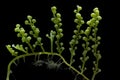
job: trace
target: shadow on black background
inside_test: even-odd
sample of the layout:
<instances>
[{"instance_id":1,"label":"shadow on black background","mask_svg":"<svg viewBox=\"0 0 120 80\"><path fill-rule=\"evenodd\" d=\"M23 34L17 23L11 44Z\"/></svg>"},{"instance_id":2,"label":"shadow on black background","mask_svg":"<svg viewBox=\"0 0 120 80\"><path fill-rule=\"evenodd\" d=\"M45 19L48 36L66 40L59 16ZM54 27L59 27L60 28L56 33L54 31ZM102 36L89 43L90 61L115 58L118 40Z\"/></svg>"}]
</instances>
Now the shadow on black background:
<instances>
[{"instance_id":1,"label":"shadow on black background","mask_svg":"<svg viewBox=\"0 0 120 80\"><path fill-rule=\"evenodd\" d=\"M74 16L73 10L76 8L76 5L79 5L83 7L83 9L81 12L81 13L83 17L86 21L90 19L90 13L91 13L93 8L97 6L100 10L102 18L103 18L99 26L99 34L102 38L100 48L102 56L102 58L100 66L102 69L102 71L99 76L99 80L114 80L114 79L112 76L114 75L110 73L113 71L113 68L112 68L114 60L112 56L115 56L112 54L116 54L114 47L117 42L113 42L116 38L115 34L117 29L115 28L118 26L112 26L116 23L112 23L114 22L114 17L112 14L113 12L111 11L113 7L110 2L106 2L103 0L45 0L37 2L32 1L28 2L21 2L17 1L13 3L10 2L10 4L6 4L4 3L6 2L0 3L4 5L0 6L0 80L5 80L7 70L7 66L9 62L12 58L11 56L5 47L7 44L19 43L19 41L16 36L16 33L13 31L16 23L19 23L23 25L24 27L24 20L25 20L27 15L31 15L35 18L37 19L37 25L40 29L41 30L41 34L44 38L43 34L44 35L47 33L49 33L50 29L53 29L50 19L52 17L50 9L52 5L53 7L54 5L58 7L58 12L60 12L62 16L63 22L63 27L65 35L64 41L67 42L68 38L71 39L72 32L74 24L73 22ZM65 44L67 45L66 47L69 45Z\"/></svg>"}]
</instances>

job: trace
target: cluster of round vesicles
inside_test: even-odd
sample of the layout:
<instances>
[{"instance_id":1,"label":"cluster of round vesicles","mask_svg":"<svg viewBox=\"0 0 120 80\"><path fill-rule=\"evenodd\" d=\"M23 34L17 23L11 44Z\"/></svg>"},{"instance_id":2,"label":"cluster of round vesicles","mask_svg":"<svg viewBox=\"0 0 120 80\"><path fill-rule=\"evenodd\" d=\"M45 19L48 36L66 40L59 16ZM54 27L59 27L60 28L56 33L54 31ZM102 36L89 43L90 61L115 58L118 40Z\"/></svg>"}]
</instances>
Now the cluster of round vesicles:
<instances>
[{"instance_id":1,"label":"cluster of round vesicles","mask_svg":"<svg viewBox=\"0 0 120 80\"><path fill-rule=\"evenodd\" d=\"M70 44L70 48L69 48L71 55L70 61L70 65L72 65L72 64L75 60L73 58L75 55L75 51L77 50L77 46L75 45L79 44L79 40L81 39L81 34L83 34L83 30L81 30L81 27L84 23L83 17L81 16L80 12L82 9L82 7L78 5L77 4L77 9L74 10L75 16L74 22L77 24L76 27L76 29L74 31L74 36L73 34L72 39L69 44Z\"/></svg>"},{"instance_id":2,"label":"cluster of round vesicles","mask_svg":"<svg viewBox=\"0 0 120 80\"><path fill-rule=\"evenodd\" d=\"M61 27L62 25L61 20L62 22L61 15L60 13L57 13L57 9L54 5L51 9L51 10L53 14L53 18L52 16L51 20L54 24L54 26L56 30L56 37L57 41L56 39L55 43L57 46L57 48L56 48L59 54L61 54L62 53L64 49L63 44L64 43L60 41L63 36L63 32L62 34L63 30Z\"/></svg>"},{"instance_id":3,"label":"cluster of round vesicles","mask_svg":"<svg viewBox=\"0 0 120 80\"><path fill-rule=\"evenodd\" d=\"M35 27L36 19L33 19L32 16L28 15L27 18L27 20L25 20L25 25L27 25L32 29L28 32L26 32L24 28L19 24L16 24L16 29L15 27L14 31L17 32L17 37L21 37L21 40L22 42L27 44L29 46L27 47L24 48L22 44L16 44L18 45L13 44L12 46L10 45L8 45L6 46L9 51L10 51L12 55L17 56L18 52L13 49L14 48L21 51L25 53L30 53L28 51L28 47L29 47L32 53L34 53L34 51L36 47L36 46L40 46L42 51L45 51L42 45L44 44L41 42L42 38L40 37L39 36L40 31L38 27L37 29L36 25ZM31 43L31 39L33 38L37 39L36 40L34 44Z\"/></svg>"},{"instance_id":4,"label":"cluster of round vesicles","mask_svg":"<svg viewBox=\"0 0 120 80\"><path fill-rule=\"evenodd\" d=\"M81 62L82 60L82 66L81 64L80 69L82 74L87 68L84 66L87 65L86 62L89 58L89 56L87 56L88 51L90 51L91 50L93 54L94 55L96 60L92 62L94 63L93 71L93 74L91 80L94 80L96 74L100 72L99 66L98 66L100 58L101 60L101 55L99 49L98 51L98 46L100 43L100 41L98 41L102 38L99 36L97 36L98 27L97 29L100 20L102 19L99 13L99 12L98 8L94 8L93 11L93 13L91 13L91 17L93 18L88 21L87 22L88 27L87 28L84 32L85 36L83 36L83 40L86 42L82 44L82 46L84 49L83 54L82 52L83 57L80 57ZM91 42L92 40L93 44L92 46L88 44L90 44L90 40Z\"/></svg>"},{"instance_id":5,"label":"cluster of round vesicles","mask_svg":"<svg viewBox=\"0 0 120 80\"><path fill-rule=\"evenodd\" d=\"M35 27L36 19L33 19L32 16L28 15L27 18L27 20L25 20L25 25L27 25L32 29L28 32L30 33L25 33L25 32L24 28L19 25L21 24L17 24L15 30L15 32L18 32L17 36L20 37L21 37L22 41L23 42L27 43L32 52L33 53L37 45L39 45L41 48L43 52L44 50L44 49L42 45L44 44L42 43L41 42L42 38L40 37L39 36L40 31L38 27L37 29L36 25ZM32 37L36 39L35 43L31 45L30 41L32 38Z\"/></svg>"},{"instance_id":6,"label":"cluster of round vesicles","mask_svg":"<svg viewBox=\"0 0 120 80\"><path fill-rule=\"evenodd\" d=\"M94 7L93 12L91 15L92 19L91 19L86 23L90 26L92 26L92 36L89 36L90 38L94 43L91 47L92 47L92 52L96 60L93 61L94 66L93 69L93 75L91 80L95 80L94 79L97 73L98 74L101 70L99 67L99 61L101 58L100 50L98 50L98 46L100 43L101 37L97 35L99 21L103 18L100 16L100 13L98 9L99 8L95 8Z\"/></svg>"},{"instance_id":7,"label":"cluster of round vesicles","mask_svg":"<svg viewBox=\"0 0 120 80\"><path fill-rule=\"evenodd\" d=\"M33 19L32 16L28 15L27 18L29 20L25 20L25 24L30 26L31 27L31 31L30 29L29 34L33 36L36 40L34 44L33 43L33 47L35 50L36 46L40 46L41 50L44 52L45 51L43 45L42 41L41 43L42 39L39 35L40 33L39 27L38 29L35 25L36 21L36 19Z\"/></svg>"}]
</instances>

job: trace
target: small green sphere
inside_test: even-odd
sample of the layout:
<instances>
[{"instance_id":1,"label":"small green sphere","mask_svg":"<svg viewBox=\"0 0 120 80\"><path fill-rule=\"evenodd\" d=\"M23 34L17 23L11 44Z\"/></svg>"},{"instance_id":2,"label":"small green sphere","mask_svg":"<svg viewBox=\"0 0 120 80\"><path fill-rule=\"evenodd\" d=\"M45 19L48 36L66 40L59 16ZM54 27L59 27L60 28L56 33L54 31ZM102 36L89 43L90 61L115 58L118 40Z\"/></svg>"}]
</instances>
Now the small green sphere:
<instances>
[{"instance_id":1,"label":"small green sphere","mask_svg":"<svg viewBox=\"0 0 120 80\"><path fill-rule=\"evenodd\" d=\"M52 35L56 35L56 32L54 31L52 31Z\"/></svg>"},{"instance_id":2,"label":"small green sphere","mask_svg":"<svg viewBox=\"0 0 120 80\"><path fill-rule=\"evenodd\" d=\"M78 29L82 26L79 25L77 25L76 28Z\"/></svg>"},{"instance_id":3,"label":"small green sphere","mask_svg":"<svg viewBox=\"0 0 120 80\"><path fill-rule=\"evenodd\" d=\"M20 24L16 24L16 27L20 27Z\"/></svg>"},{"instance_id":4,"label":"small green sphere","mask_svg":"<svg viewBox=\"0 0 120 80\"><path fill-rule=\"evenodd\" d=\"M60 45L63 46L63 42L61 42Z\"/></svg>"},{"instance_id":5,"label":"small green sphere","mask_svg":"<svg viewBox=\"0 0 120 80\"><path fill-rule=\"evenodd\" d=\"M78 5L77 4L77 9L78 11L82 10L82 7Z\"/></svg>"},{"instance_id":6,"label":"small green sphere","mask_svg":"<svg viewBox=\"0 0 120 80\"><path fill-rule=\"evenodd\" d=\"M89 38L91 41L93 37L90 35Z\"/></svg>"},{"instance_id":7,"label":"small green sphere","mask_svg":"<svg viewBox=\"0 0 120 80\"><path fill-rule=\"evenodd\" d=\"M75 35L72 36L73 40L74 39L78 37Z\"/></svg>"},{"instance_id":8,"label":"small green sphere","mask_svg":"<svg viewBox=\"0 0 120 80\"><path fill-rule=\"evenodd\" d=\"M37 40L39 42L41 42L42 38L40 37L38 37Z\"/></svg>"},{"instance_id":9,"label":"small green sphere","mask_svg":"<svg viewBox=\"0 0 120 80\"><path fill-rule=\"evenodd\" d=\"M83 34L84 34L84 30L81 30L80 33Z\"/></svg>"},{"instance_id":10,"label":"small green sphere","mask_svg":"<svg viewBox=\"0 0 120 80\"><path fill-rule=\"evenodd\" d=\"M64 36L63 33L60 33L60 37L63 37Z\"/></svg>"},{"instance_id":11,"label":"small green sphere","mask_svg":"<svg viewBox=\"0 0 120 80\"><path fill-rule=\"evenodd\" d=\"M15 32L19 32L20 30L17 26L14 30Z\"/></svg>"},{"instance_id":12,"label":"small green sphere","mask_svg":"<svg viewBox=\"0 0 120 80\"><path fill-rule=\"evenodd\" d=\"M22 34L26 33L25 32L24 28L21 28L20 33Z\"/></svg>"},{"instance_id":13,"label":"small green sphere","mask_svg":"<svg viewBox=\"0 0 120 80\"><path fill-rule=\"evenodd\" d=\"M99 15L99 10L95 10L95 14L98 15Z\"/></svg>"},{"instance_id":14,"label":"small green sphere","mask_svg":"<svg viewBox=\"0 0 120 80\"><path fill-rule=\"evenodd\" d=\"M39 28L36 28L35 30L35 34L36 32L37 34L40 32Z\"/></svg>"},{"instance_id":15,"label":"small green sphere","mask_svg":"<svg viewBox=\"0 0 120 80\"><path fill-rule=\"evenodd\" d=\"M79 42L80 41L76 41L75 44L78 44Z\"/></svg>"},{"instance_id":16,"label":"small green sphere","mask_svg":"<svg viewBox=\"0 0 120 80\"><path fill-rule=\"evenodd\" d=\"M94 12L98 11L98 8L96 6L93 10Z\"/></svg>"},{"instance_id":17,"label":"small green sphere","mask_svg":"<svg viewBox=\"0 0 120 80\"><path fill-rule=\"evenodd\" d=\"M27 41L30 41L32 39L29 35L27 38Z\"/></svg>"},{"instance_id":18,"label":"small green sphere","mask_svg":"<svg viewBox=\"0 0 120 80\"><path fill-rule=\"evenodd\" d=\"M80 21L78 19L74 19L74 22L77 23Z\"/></svg>"},{"instance_id":19,"label":"small green sphere","mask_svg":"<svg viewBox=\"0 0 120 80\"><path fill-rule=\"evenodd\" d=\"M33 35L33 31L29 31L29 34Z\"/></svg>"},{"instance_id":20,"label":"small green sphere","mask_svg":"<svg viewBox=\"0 0 120 80\"><path fill-rule=\"evenodd\" d=\"M35 27L34 25L30 27L34 30L36 29L36 26Z\"/></svg>"},{"instance_id":21,"label":"small green sphere","mask_svg":"<svg viewBox=\"0 0 120 80\"><path fill-rule=\"evenodd\" d=\"M85 41L87 41L87 37L84 36L83 39Z\"/></svg>"},{"instance_id":22,"label":"small green sphere","mask_svg":"<svg viewBox=\"0 0 120 80\"><path fill-rule=\"evenodd\" d=\"M28 34L29 33L24 33L24 36L27 36Z\"/></svg>"},{"instance_id":23,"label":"small green sphere","mask_svg":"<svg viewBox=\"0 0 120 80\"><path fill-rule=\"evenodd\" d=\"M91 24L91 20L89 20L88 22L87 20L87 25L90 25Z\"/></svg>"},{"instance_id":24,"label":"small green sphere","mask_svg":"<svg viewBox=\"0 0 120 80\"><path fill-rule=\"evenodd\" d=\"M97 40L101 40L101 37L99 36L97 36Z\"/></svg>"},{"instance_id":25,"label":"small green sphere","mask_svg":"<svg viewBox=\"0 0 120 80\"><path fill-rule=\"evenodd\" d=\"M88 47L87 50L90 51L91 49L92 48Z\"/></svg>"},{"instance_id":26,"label":"small green sphere","mask_svg":"<svg viewBox=\"0 0 120 80\"><path fill-rule=\"evenodd\" d=\"M99 21L97 20L95 22L97 26L99 23Z\"/></svg>"},{"instance_id":27,"label":"small green sphere","mask_svg":"<svg viewBox=\"0 0 120 80\"><path fill-rule=\"evenodd\" d=\"M96 56L98 60L101 59L101 54L97 53L99 54L96 54Z\"/></svg>"},{"instance_id":28,"label":"small green sphere","mask_svg":"<svg viewBox=\"0 0 120 80\"><path fill-rule=\"evenodd\" d=\"M61 28L62 24L60 21L58 24Z\"/></svg>"},{"instance_id":29,"label":"small green sphere","mask_svg":"<svg viewBox=\"0 0 120 80\"><path fill-rule=\"evenodd\" d=\"M22 42L26 42L26 37L22 37Z\"/></svg>"},{"instance_id":30,"label":"small green sphere","mask_svg":"<svg viewBox=\"0 0 120 80\"><path fill-rule=\"evenodd\" d=\"M74 30L74 33L77 34L79 32L76 30Z\"/></svg>"},{"instance_id":31,"label":"small green sphere","mask_svg":"<svg viewBox=\"0 0 120 80\"><path fill-rule=\"evenodd\" d=\"M54 22L55 18L51 18L51 21Z\"/></svg>"},{"instance_id":32,"label":"small green sphere","mask_svg":"<svg viewBox=\"0 0 120 80\"><path fill-rule=\"evenodd\" d=\"M100 20L103 18L100 16L98 16L97 19Z\"/></svg>"},{"instance_id":33,"label":"small green sphere","mask_svg":"<svg viewBox=\"0 0 120 80\"><path fill-rule=\"evenodd\" d=\"M5 47L10 48L11 48L11 45L8 45Z\"/></svg>"},{"instance_id":34,"label":"small green sphere","mask_svg":"<svg viewBox=\"0 0 120 80\"><path fill-rule=\"evenodd\" d=\"M63 32L63 29L59 28L61 29L58 29L58 33L59 31L60 33Z\"/></svg>"},{"instance_id":35,"label":"small green sphere","mask_svg":"<svg viewBox=\"0 0 120 80\"><path fill-rule=\"evenodd\" d=\"M78 49L76 45L74 49L77 50Z\"/></svg>"},{"instance_id":36,"label":"small green sphere","mask_svg":"<svg viewBox=\"0 0 120 80\"><path fill-rule=\"evenodd\" d=\"M95 45L90 46L93 48L95 48Z\"/></svg>"},{"instance_id":37,"label":"small green sphere","mask_svg":"<svg viewBox=\"0 0 120 80\"><path fill-rule=\"evenodd\" d=\"M76 13L76 18L81 19L81 14L80 13Z\"/></svg>"},{"instance_id":38,"label":"small green sphere","mask_svg":"<svg viewBox=\"0 0 120 80\"><path fill-rule=\"evenodd\" d=\"M86 31L85 29L85 34L88 35L90 34L91 28L89 27L87 27Z\"/></svg>"},{"instance_id":39,"label":"small green sphere","mask_svg":"<svg viewBox=\"0 0 120 80\"><path fill-rule=\"evenodd\" d=\"M71 44L75 44L75 40L73 38L71 41Z\"/></svg>"},{"instance_id":40,"label":"small green sphere","mask_svg":"<svg viewBox=\"0 0 120 80\"><path fill-rule=\"evenodd\" d=\"M91 13L91 17L94 17L95 19L96 15L95 13Z\"/></svg>"},{"instance_id":41,"label":"small green sphere","mask_svg":"<svg viewBox=\"0 0 120 80\"><path fill-rule=\"evenodd\" d=\"M57 28L58 28L58 24L55 24L54 27Z\"/></svg>"},{"instance_id":42,"label":"small green sphere","mask_svg":"<svg viewBox=\"0 0 120 80\"><path fill-rule=\"evenodd\" d=\"M57 18L60 18L62 16L60 15L62 14L58 13L56 14Z\"/></svg>"},{"instance_id":43,"label":"small green sphere","mask_svg":"<svg viewBox=\"0 0 120 80\"><path fill-rule=\"evenodd\" d=\"M29 21L27 20L25 20L25 25L29 25Z\"/></svg>"},{"instance_id":44,"label":"small green sphere","mask_svg":"<svg viewBox=\"0 0 120 80\"><path fill-rule=\"evenodd\" d=\"M21 34L19 33L18 32L17 37L21 37Z\"/></svg>"},{"instance_id":45,"label":"small green sphere","mask_svg":"<svg viewBox=\"0 0 120 80\"><path fill-rule=\"evenodd\" d=\"M56 35L56 38L59 39L62 37L60 35Z\"/></svg>"},{"instance_id":46,"label":"small green sphere","mask_svg":"<svg viewBox=\"0 0 120 80\"><path fill-rule=\"evenodd\" d=\"M77 13L77 10L75 8L74 13Z\"/></svg>"},{"instance_id":47,"label":"small green sphere","mask_svg":"<svg viewBox=\"0 0 120 80\"><path fill-rule=\"evenodd\" d=\"M52 7L51 8L52 11L57 9L56 6L54 6Z\"/></svg>"},{"instance_id":48,"label":"small green sphere","mask_svg":"<svg viewBox=\"0 0 120 80\"><path fill-rule=\"evenodd\" d=\"M53 14L56 14L56 10L57 10L56 6L52 6L54 7L51 7L51 10Z\"/></svg>"},{"instance_id":49,"label":"small green sphere","mask_svg":"<svg viewBox=\"0 0 120 80\"><path fill-rule=\"evenodd\" d=\"M56 23L61 22L63 20L61 18L57 18Z\"/></svg>"},{"instance_id":50,"label":"small green sphere","mask_svg":"<svg viewBox=\"0 0 120 80\"><path fill-rule=\"evenodd\" d=\"M86 62L89 58L89 56L86 56L85 59Z\"/></svg>"},{"instance_id":51,"label":"small green sphere","mask_svg":"<svg viewBox=\"0 0 120 80\"><path fill-rule=\"evenodd\" d=\"M81 20L81 24L84 24L85 23L84 20Z\"/></svg>"},{"instance_id":52,"label":"small green sphere","mask_svg":"<svg viewBox=\"0 0 120 80\"><path fill-rule=\"evenodd\" d=\"M35 23L36 23L36 19L32 19L32 22Z\"/></svg>"},{"instance_id":53,"label":"small green sphere","mask_svg":"<svg viewBox=\"0 0 120 80\"><path fill-rule=\"evenodd\" d=\"M65 48L63 47L61 47L62 52Z\"/></svg>"},{"instance_id":54,"label":"small green sphere","mask_svg":"<svg viewBox=\"0 0 120 80\"><path fill-rule=\"evenodd\" d=\"M49 38L49 34L46 34L46 37Z\"/></svg>"},{"instance_id":55,"label":"small green sphere","mask_svg":"<svg viewBox=\"0 0 120 80\"><path fill-rule=\"evenodd\" d=\"M27 19L31 19L30 20L33 18L31 17L33 16L29 15L28 14Z\"/></svg>"},{"instance_id":56,"label":"small green sphere","mask_svg":"<svg viewBox=\"0 0 120 80\"><path fill-rule=\"evenodd\" d=\"M83 61L83 57L80 57L80 60Z\"/></svg>"}]
</instances>

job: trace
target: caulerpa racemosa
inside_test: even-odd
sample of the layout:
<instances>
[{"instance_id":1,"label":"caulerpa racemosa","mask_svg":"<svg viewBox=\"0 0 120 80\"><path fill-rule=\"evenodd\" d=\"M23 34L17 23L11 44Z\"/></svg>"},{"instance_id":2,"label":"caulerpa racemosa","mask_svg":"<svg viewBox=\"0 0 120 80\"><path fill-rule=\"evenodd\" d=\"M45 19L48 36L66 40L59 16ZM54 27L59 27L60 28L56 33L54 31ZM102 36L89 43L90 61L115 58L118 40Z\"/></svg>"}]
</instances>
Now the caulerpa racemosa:
<instances>
[{"instance_id":1,"label":"caulerpa racemosa","mask_svg":"<svg viewBox=\"0 0 120 80\"><path fill-rule=\"evenodd\" d=\"M11 54L13 56L15 56L10 62L8 65L7 74L6 80L10 80L11 71L11 65L13 64L17 64L16 61L22 58L25 62L25 58L29 56L35 56L35 61L37 61L33 64L37 66L42 66L43 64L47 65L49 69L55 69L53 68L59 69L63 63L71 70L75 72L76 74L74 80L76 80L76 76L81 76L83 80L95 80L95 76L102 70L99 67L99 61L101 58L100 50L98 50L98 47L100 43L101 37L97 35L99 21L103 18L100 16L100 12L98 8L97 7L93 9L93 11L91 14L91 19L86 22L84 21L82 16L80 12L82 9L82 7L78 5L77 4L77 8L74 11L75 17L74 22L76 25L75 30L73 30L74 33L71 40L69 42L69 48L65 48L64 45L64 44L61 40L64 36L62 27L62 23L61 14L57 12L57 7L55 6L51 7L51 9L53 16L51 19L54 25L54 29L56 30L51 30L49 34L46 34L46 36L50 41L50 52L46 51L44 46L42 46L46 43L43 44L42 40L43 40L41 36L40 35L40 29L35 26L36 20L30 15L27 16L27 20L25 20L25 25L26 25L32 30L30 30L27 32L20 24L16 24L16 26L14 30L17 34L17 37L21 38L21 40L23 44L18 44L6 45L6 46L8 50ZM76 56L76 50L78 49L79 41L83 41L84 42L80 45L83 47L83 52L81 53L81 57L78 59L82 62L81 63L79 66L79 70L74 67L73 64L75 61L74 56ZM90 51L95 58L93 62L93 67L92 69L93 73L91 77L92 78L88 78L86 74L84 72L88 71L87 70L87 66L86 68L87 62L90 58L90 57L88 54ZM65 49L69 49L70 56L70 60L68 62L62 54ZM40 60L40 56L43 55L47 55L47 61ZM58 61L53 61L53 58L57 56L58 57L59 57ZM83 24L85 24L85 22L87 26L85 29L81 29ZM39 51L36 52L36 47L40 47ZM56 47L56 52L54 52L54 42ZM25 54L20 54L20 52L24 53ZM34 42L32 42L32 39L34 39ZM26 46L22 45L24 44L28 45Z\"/></svg>"}]
</instances>

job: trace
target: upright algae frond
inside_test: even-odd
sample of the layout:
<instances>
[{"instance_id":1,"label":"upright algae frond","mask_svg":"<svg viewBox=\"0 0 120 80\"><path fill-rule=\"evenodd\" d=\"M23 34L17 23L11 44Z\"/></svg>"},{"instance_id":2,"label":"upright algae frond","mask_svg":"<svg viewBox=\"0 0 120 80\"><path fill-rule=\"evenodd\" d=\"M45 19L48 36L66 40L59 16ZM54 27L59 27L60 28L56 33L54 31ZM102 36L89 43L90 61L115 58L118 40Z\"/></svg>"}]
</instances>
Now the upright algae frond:
<instances>
[{"instance_id":1,"label":"upright algae frond","mask_svg":"<svg viewBox=\"0 0 120 80\"><path fill-rule=\"evenodd\" d=\"M57 10L56 6L51 7L51 9L53 16L51 19L54 25L54 29L56 30L51 30L49 34L46 34L46 36L50 41L50 52L45 50L44 45L43 47L42 37L40 37L40 30L35 25L36 21L33 17L29 15L27 16L27 20L25 20L25 24L27 28L28 26L30 30L25 30L20 24L16 24L16 27L14 31L17 32L17 37L21 38L22 44L19 44L5 45L8 50L12 55L16 57L12 59L8 65L7 75L6 80L11 80L9 79L12 69L11 71L11 66L12 64L16 64L16 60L18 60L21 58L23 58L25 62L25 57L29 56L50 55L55 57L55 56L59 57L66 66L77 74L77 76L79 75L81 76L83 80L95 80L96 75L102 70L99 67L99 61L101 58L100 50L98 50L98 47L100 44L101 37L97 35L99 21L103 18L100 16L100 12L98 8L94 8L92 14L91 12L91 16L92 18L85 23L82 16L80 12L82 9L82 7L78 5L77 4L77 8L74 10L75 16L74 22L76 25L75 30L73 30L74 34L73 34L72 38L69 43L70 47L69 46L70 55L70 59L68 63L64 56L63 58L63 50L67 49L68 48L64 48L63 42L61 40L63 36L63 34L61 14L57 12ZM74 55L75 57L77 53L76 51L78 48L78 46L80 43L81 40L82 42L81 46L83 47L83 51L82 51L80 59L81 63L79 65L80 70L79 70L72 65L75 61ZM87 72L87 62L92 58L93 58L93 67L92 69L93 73L91 77L92 78L87 77L88 75L84 73ZM84 25L82 24L86 24L87 27L85 28L80 28ZM38 46L40 47L39 51L36 51L36 47ZM57 53L54 49L54 44L55 43ZM93 57L89 56L88 53L92 53ZM51 62L49 62L45 64L51 64ZM22 52L24 54L19 54ZM28 45L24 45L24 43L26 44ZM53 61L52 64L54 64ZM36 61L36 56L35 59ZM49 58L51 57L46 57ZM51 59L53 59L52 57Z\"/></svg>"},{"instance_id":2,"label":"upright algae frond","mask_svg":"<svg viewBox=\"0 0 120 80\"><path fill-rule=\"evenodd\" d=\"M73 57L74 57L76 53L75 52L77 49L77 44L79 44L79 40L82 38L81 34L83 34L83 30L81 30L81 28L84 23L83 17L81 16L80 12L82 9L82 7L78 5L77 4L77 9L74 10L75 16L74 22L77 24L76 27L76 29L72 32L74 32L74 36L73 34L72 39L69 44L70 44L70 48L69 49L71 54L70 63L71 66L74 61Z\"/></svg>"},{"instance_id":3,"label":"upright algae frond","mask_svg":"<svg viewBox=\"0 0 120 80\"><path fill-rule=\"evenodd\" d=\"M54 26L56 30L56 37L57 41L56 39L55 43L57 46L57 48L56 48L59 54L61 54L62 53L64 49L63 44L64 43L59 40L63 37L63 32L62 34L63 30L61 27L62 26L61 19L62 21L61 17L61 14L59 13L57 13L57 9L54 5L51 9L51 10L53 14L53 18L51 18L51 20L54 24Z\"/></svg>"}]
</instances>

